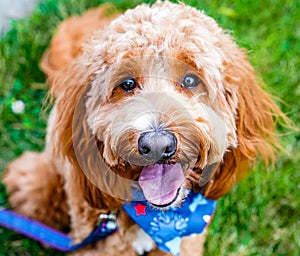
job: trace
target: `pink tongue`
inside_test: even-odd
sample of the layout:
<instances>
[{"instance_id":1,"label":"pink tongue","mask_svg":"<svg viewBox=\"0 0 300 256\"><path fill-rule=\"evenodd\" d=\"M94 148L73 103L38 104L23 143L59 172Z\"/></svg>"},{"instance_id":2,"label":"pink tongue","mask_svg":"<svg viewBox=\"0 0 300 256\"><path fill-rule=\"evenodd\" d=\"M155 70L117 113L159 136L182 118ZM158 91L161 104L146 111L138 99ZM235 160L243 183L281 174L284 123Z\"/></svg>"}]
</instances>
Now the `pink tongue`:
<instances>
[{"instance_id":1,"label":"pink tongue","mask_svg":"<svg viewBox=\"0 0 300 256\"><path fill-rule=\"evenodd\" d=\"M163 164L157 164L144 167L140 175L139 180L139 184L143 191L144 195L149 202L156 205L165 205L169 204L176 198L178 189L181 187L185 180L183 172L181 165L177 163L177 164L173 165Z\"/></svg>"}]
</instances>

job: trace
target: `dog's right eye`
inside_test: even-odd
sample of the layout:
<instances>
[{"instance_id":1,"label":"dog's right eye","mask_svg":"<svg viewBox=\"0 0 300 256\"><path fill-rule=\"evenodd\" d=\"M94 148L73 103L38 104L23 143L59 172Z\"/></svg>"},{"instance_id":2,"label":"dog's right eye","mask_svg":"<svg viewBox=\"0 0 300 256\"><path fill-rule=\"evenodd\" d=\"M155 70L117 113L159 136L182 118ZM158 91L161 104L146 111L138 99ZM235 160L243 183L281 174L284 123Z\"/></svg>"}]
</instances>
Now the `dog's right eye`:
<instances>
[{"instance_id":1,"label":"dog's right eye","mask_svg":"<svg viewBox=\"0 0 300 256\"><path fill-rule=\"evenodd\" d=\"M126 79L119 84L120 88L124 91L126 92L130 92L134 90L137 86L137 82L132 78L128 78Z\"/></svg>"}]
</instances>

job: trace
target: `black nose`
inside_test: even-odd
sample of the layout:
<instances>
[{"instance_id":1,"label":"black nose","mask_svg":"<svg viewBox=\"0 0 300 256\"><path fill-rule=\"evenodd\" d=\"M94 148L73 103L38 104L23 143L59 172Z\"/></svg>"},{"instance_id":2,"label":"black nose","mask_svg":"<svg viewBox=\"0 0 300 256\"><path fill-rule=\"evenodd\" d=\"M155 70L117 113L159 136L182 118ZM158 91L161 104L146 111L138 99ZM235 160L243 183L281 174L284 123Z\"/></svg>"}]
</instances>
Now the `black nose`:
<instances>
[{"instance_id":1,"label":"black nose","mask_svg":"<svg viewBox=\"0 0 300 256\"><path fill-rule=\"evenodd\" d=\"M156 161L163 159L167 159L174 155L177 149L177 140L175 136L171 132L165 131L153 131L149 132L146 132L141 134L139 139L138 142L138 149L140 154L144 157L149 160Z\"/></svg>"}]
</instances>

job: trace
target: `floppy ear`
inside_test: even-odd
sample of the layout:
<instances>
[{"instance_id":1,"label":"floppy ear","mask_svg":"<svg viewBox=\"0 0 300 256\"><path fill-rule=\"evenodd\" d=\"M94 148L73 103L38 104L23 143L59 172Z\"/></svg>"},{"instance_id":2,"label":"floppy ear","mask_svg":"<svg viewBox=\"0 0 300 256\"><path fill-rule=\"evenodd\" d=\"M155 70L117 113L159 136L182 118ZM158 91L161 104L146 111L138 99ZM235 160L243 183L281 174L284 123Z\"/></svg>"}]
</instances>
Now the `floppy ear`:
<instances>
[{"instance_id":1,"label":"floppy ear","mask_svg":"<svg viewBox=\"0 0 300 256\"><path fill-rule=\"evenodd\" d=\"M120 203L120 198L129 198L131 194L131 188L122 184L122 181L116 173L124 172L124 167L120 164L115 168L109 167L103 158L103 143L96 138L87 123L87 119L88 115L86 105L87 95L94 97L100 97L100 95L91 95L90 86L89 68L84 65L80 65L80 62L74 62L56 78L54 86L65 86L64 92L58 97L56 105L56 122L53 130L55 134L52 136L58 140L55 146L56 154L68 160L72 165L72 171L75 178L72 179L75 183L76 188L80 188L84 197L91 206L100 209L115 209Z\"/></svg>"},{"instance_id":2,"label":"floppy ear","mask_svg":"<svg viewBox=\"0 0 300 256\"><path fill-rule=\"evenodd\" d=\"M57 99L55 106L56 118L54 127L53 132L55 132L54 138L57 137L57 144L55 148L56 153L65 157L71 160L75 160L76 158L73 146L73 122L75 110L78 103L79 105L83 96L89 84L89 79L86 71L83 66L76 62L73 62L66 68L59 73L55 78L53 85L50 89L49 94L54 98L56 89L54 88L60 87L62 92ZM76 114L82 115L82 119L84 114L84 109Z\"/></svg>"},{"instance_id":3,"label":"floppy ear","mask_svg":"<svg viewBox=\"0 0 300 256\"><path fill-rule=\"evenodd\" d=\"M56 76L51 89L55 91L58 87L63 88L55 104L56 119L54 125L52 138L55 138L56 142L54 150L58 156L68 160L72 165L72 169L73 175L77 178L71 179L77 184L73 184L77 189L81 189L86 200L94 207L105 209L108 207L105 202L112 202L112 200L104 200L105 195L88 179L82 170L82 163L79 164L80 158L82 159L86 157L86 163L93 162L89 160L94 156L90 155L89 146L91 143L95 143L95 139L92 135L86 121L86 111L85 106L86 94L89 88L90 80L87 69L78 62L73 62L65 69L58 74ZM54 93L50 89L50 93Z\"/></svg>"},{"instance_id":4,"label":"floppy ear","mask_svg":"<svg viewBox=\"0 0 300 256\"><path fill-rule=\"evenodd\" d=\"M236 148L231 148L226 153L219 168L215 173L210 184L205 187L205 195L213 199L217 199L228 191L236 181L240 179L245 173L251 164L256 160L258 156L263 159L266 165L275 158L275 152L276 148L281 148L275 137L275 128L277 120L280 117L286 120L285 116L271 98L258 84L256 75L246 56L243 51L237 49L226 63L224 63L223 82L225 88L226 98L229 104L232 96L231 93L235 89L238 98L238 102L236 120L236 129L238 144Z\"/></svg>"}]
</instances>

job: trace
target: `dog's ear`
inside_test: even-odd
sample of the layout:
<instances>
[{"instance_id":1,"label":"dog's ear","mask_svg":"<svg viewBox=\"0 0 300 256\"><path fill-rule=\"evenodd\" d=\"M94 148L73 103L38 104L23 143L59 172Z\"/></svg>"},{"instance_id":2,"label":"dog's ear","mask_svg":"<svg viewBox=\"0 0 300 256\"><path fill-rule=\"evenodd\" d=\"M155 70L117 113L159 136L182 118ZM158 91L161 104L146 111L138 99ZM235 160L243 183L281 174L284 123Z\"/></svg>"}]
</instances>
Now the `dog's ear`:
<instances>
[{"instance_id":1,"label":"dog's ear","mask_svg":"<svg viewBox=\"0 0 300 256\"><path fill-rule=\"evenodd\" d=\"M89 85L89 80L88 73L84 65L80 65L80 62L74 62L57 74L50 89L50 95L54 96L59 88L60 93L56 101L54 112L54 120L52 132L55 133L50 137L55 138L54 146L55 154L67 160L71 163L72 175L77 177L72 179L75 183L76 189L81 189L87 201L96 207L101 208L105 207L101 202L101 198L100 191L90 182L82 171L78 159L78 152L76 155L76 150L81 150L87 153L88 144L91 140L88 130L85 119L86 119L85 106L86 95Z\"/></svg>"},{"instance_id":2,"label":"dog's ear","mask_svg":"<svg viewBox=\"0 0 300 256\"><path fill-rule=\"evenodd\" d=\"M257 77L244 52L241 50L236 49L230 57L228 61L224 63L223 80L227 101L233 102L232 93L235 90L238 101L236 120L237 148L231 148L226 153L222 162L219 168L215 173L211 183L206 186L205 194L210 198L216 199L226 193L236 181L240 179L255 160L260 156L265 162L267 166L275 157L275 150L280 147L275 135L275 127L279 117L287 120L285 116L269 95L259 86Z\"/></svg>"},{"instance_id":3,"label":"dog's ear","mask_svg":"<svg viewBox=\"0 0 300 256\"><path fill-rule=\"evenodd\" d=\"M55 132L56 144L58 145L55 147L56 153L61 155L70 159L75 159L76 157L74 152L73 143L73 133L76 129L74 131L74 117L76 109L80 109L79 104L83 104L84 93L85 93L89 84L89 79L86 71L83 65L78 62L72 63L66 68L56 75L54 80L53 85L50 89L49 94L53 97L55 96L56 88L59 87L61 92L56 101L54 113L55 113L55 117L54 126L53 132ZM82 111L77 111L77 119L84 118L85 113L83 107Z\"/></svg>"},{"instance_id":4,"label":"dog's ear","mask_svg":"<svg viewBox=\"0 0 300 256\"><path fill-rule=\"evenodd\" d=\"M121 183L117 185L115 180L109 180L108 175L101 175L106 172L107 165L102 158L102 148L101 144L93 134L87 123L87 114L86 105L87 95L90 89L90 80L86 65L81 65L79 60L69 66L58 75L54 81L54 87L63 86L64 88L57 100L55 108L55 119L53 130L55 134L51 137L56 139L54 150L56 154L68 160L71 164L71 175L74 175L73 181L75 182L76 189L81 189L82 194L87 202L93 207L101 209L114 209L120 202L118 198L114 198L101 190L94 184L98 184L105 187L107 182L111 182L118 187L119 192L123 188Z\"/></svg>"}]
</instances>

